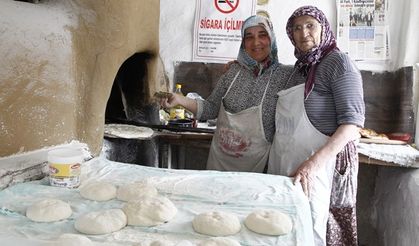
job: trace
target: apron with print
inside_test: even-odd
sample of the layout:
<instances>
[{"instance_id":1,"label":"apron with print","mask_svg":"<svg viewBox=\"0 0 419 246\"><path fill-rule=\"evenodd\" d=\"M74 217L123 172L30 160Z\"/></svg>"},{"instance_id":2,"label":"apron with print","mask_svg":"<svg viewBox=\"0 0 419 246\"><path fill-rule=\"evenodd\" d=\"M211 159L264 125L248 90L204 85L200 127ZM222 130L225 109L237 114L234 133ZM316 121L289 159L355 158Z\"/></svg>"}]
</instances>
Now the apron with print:
<instances>
[{"instance_id":1,"label":"apron with print","mask_svg":"<svg viewBox=\"0 0 419 246\"><path fill-rule=\"evenodd\" d=\"M276 126L275 136L272 144L269 158L268 173L287 176L293 175L300 165L312 155L327 142L329 137L323 134L314 127L309 120L304 107L304 83L279 92L275 118ZM331 159L325 164L325 168L318 172L311 186L309 199L312 217L314 240L315 246L326 245L326 229L329 212L330 196L331 192L335 159Z\"/></svg>"},{"instance_id":2,"label":"apron with print","mask_svg":"<svg viewBox=\"0 0 419 246\"><path fill-rule=\"evenodd\" d=\"M269 87L270 79L267 84L262 98L259 105L241 111L237 113L230 113L225 110L223 101L225 96L229 91L236 80L240 72L238 72L224 96L221 105L217 121L217 128L213 138L207 163L207 170L235 171L256 172L262 173L266 165L269 154L270 144L266 139L263 127L262 118L262 104L266 94L267 88Z\"/></svg>"},{"instance_id":3,"label":"apron with print","mask_svg":"<svg viewBox=\"0 0 419 246\"><path fill-rule=\"evenodd\" d=\"M345 146L341 152L337 154L336 163L336 167L334 173L328 222L327 227L327 245L334 246L354 246L358 245L357 238L358 240L357 230L356 207L357 184L358 166L358 154L356 145L356 141L351 141Z\"/></svg>"}]
</instances>

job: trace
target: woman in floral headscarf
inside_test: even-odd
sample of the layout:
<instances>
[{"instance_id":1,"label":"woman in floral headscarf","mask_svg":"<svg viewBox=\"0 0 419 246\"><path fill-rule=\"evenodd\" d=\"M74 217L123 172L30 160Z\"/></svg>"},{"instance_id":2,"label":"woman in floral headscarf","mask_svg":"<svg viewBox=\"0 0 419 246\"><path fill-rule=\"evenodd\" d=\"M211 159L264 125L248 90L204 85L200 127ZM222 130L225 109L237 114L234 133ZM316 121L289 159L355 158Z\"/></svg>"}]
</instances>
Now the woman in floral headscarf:
<instances>
[{"instance_id":1,"label":"woman in floral headscarf","mask_svg":"<svg viewBox=\"0 0 419 246\"><path fill-rule=\"evenodd\" d=\"M241 30L242 40L236 64L231 64L228 70L219 80L214 90L206 100L195 100L174 94L160 103L165 108L181 105L196 115L197 119L204 120L217 118L217 129L213 137L206 169L233 171L261 172L265 170L274 133L275 121L274 116L277 97L276 93L282 89L291 71L278 63L276 42L271 21L266 17L255 15L245 20Z\"/></svg>"},{"instance_id":2,"label":"woman in floral headscarf","mask_svg":"<svg viewBox=\"0 0 419 246\"><path fill-rule=\"evenodd\" d=\"M296 10L289 19L286 27L287 33L295 49L294 53L297 61L287 87L292 87L278 93L278 100L276 112L276 131L269 159L268 173L293 176L295 183L300 183L304 191L309 198L312 214L315 245L342 245L357 245L356 217L355 210L357 182L358 158L355 141L359 136L359 127L363 126L365 118L365 106L363 100L362 78L359 71L347 55L339 51L333 34L324 13L314 6L304 6Z\"/></svg>"}]
</instances>

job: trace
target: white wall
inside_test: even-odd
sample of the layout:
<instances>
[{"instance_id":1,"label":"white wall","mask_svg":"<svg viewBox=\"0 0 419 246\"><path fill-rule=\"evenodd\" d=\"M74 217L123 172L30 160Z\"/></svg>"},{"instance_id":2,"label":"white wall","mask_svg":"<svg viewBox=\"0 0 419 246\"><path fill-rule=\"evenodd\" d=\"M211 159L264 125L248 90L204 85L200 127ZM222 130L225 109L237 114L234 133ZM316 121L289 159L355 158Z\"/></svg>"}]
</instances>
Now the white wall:
<instances>
[{"instance_id":1,"label":"white wall","mask_svg":"<svg viewBox=\"0 0 419 246\"><path fill-rule=\"evenodd\" d=\"M192 61L192 55L193 33L194 24L196 0L160 0L160 53L170 80L172 81L173 75L173 64L177 61ZM332 24L336 22L336 5L334 0L324 0L320 1L306 0L289 0L285 5L283 0L269 0L267 5L257 6L256 10L264 10L268 12L273 23L278 45L278 55L281 63L292 64L296 61L293 54L293 46L286 35L285 26L288 18L296 8L301 6L315 3L327 16Z\"/></svg>"},{"instance_id":2,"label":"white wall","mask_svg":"<svg viewBox=\"0 0 419 246\"><path fill-rule=\"evenodd\" d=\"M419 61L419 47L417 43L419 39L419 32L415 31L419 29L419 13L409 10L419 10L419 1L415 0L387 0L389 3L389 12L388 17L390 28L391 60L384 62L357 62L359 68L363 70L378 71L394 70L403 66L411 66ZM177 61L191 61L192 57L193 29L196 0L160 0L160 54L164 63L169 79L172 81L173 75L173 64ZM280 62L286 64L294 64L293 48L285 32L285 26L288 18L296 8L305 5L314 5L321 9L326 15L329 21L336 31L336 0L269 0L267 5L257 6L257 10L264 10L268 12L272 20L277 38L279 52L278 53ZM410 44L409 49L406 49L406 43Z\"/></svg>"}]
</instances>

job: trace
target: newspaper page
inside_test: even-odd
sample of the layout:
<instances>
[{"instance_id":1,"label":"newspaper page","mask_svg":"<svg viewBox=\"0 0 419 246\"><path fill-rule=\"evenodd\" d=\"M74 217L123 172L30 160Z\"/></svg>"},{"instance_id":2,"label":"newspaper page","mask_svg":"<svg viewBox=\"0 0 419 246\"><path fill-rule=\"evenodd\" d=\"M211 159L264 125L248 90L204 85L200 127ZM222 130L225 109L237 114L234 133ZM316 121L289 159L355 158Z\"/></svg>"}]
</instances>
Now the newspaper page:
<instances>
[{"instance_id":1,"label":"newspaper page","mask_svg":"<svg viewBox=\"0 0 419 246\"><path fill-rule=\"evenodd\" d=\"M256 4L256 0L198 0L196 5L195 20L193 39L193 54L192 61L206 62L223 63L237 59L238 52L241 42L241 28L244 21L250 16L255 14Z\"/></svg>"},{"instance_id":2,"label":"newspaper page","mask_svg":"<svg viewBox=\"0 0 419 246\"><path fill-rule=\"evenodd\" d=\"M340 51L346 52L353 60L384 60L389 59L389 33L388 25L386 24L387 6L386 0L337 0L337 15L338 17L337 40Z\"/></svg>"}]
</instances>

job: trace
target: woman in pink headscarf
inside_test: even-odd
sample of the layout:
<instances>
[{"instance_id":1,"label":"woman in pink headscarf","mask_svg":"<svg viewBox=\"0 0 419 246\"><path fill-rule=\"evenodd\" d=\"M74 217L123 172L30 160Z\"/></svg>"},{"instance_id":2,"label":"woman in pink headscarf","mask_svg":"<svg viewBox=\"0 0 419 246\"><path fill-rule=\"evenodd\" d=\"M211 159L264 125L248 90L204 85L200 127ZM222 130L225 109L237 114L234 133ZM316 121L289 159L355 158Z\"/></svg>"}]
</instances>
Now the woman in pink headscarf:
<instances>
[{"instance_id":1,"label":"woman in pink headscarf","mask_svg":"<svg viewBox=\"0 0 419 246\"><path fill-rule=\"evenodd\" d=\"M357 245L356 216L355 210L358 166L358 158L355 141L359 136L359 127L363 127L365 116L365 106L363 100L363 91L361 74L349 57L337 48L335 39L328 22L323 12L313 6L305 6L296 10L289 19L286 27L287 33L295 49L294 53L297 60L293 73L288 82L287 89L279 92L276 110L276 130L269 158L268 173L290 176L294 176L294 182L301 184L304 191L309 197L312 215L315 245Z\"/></svg>"}]
</instances>

